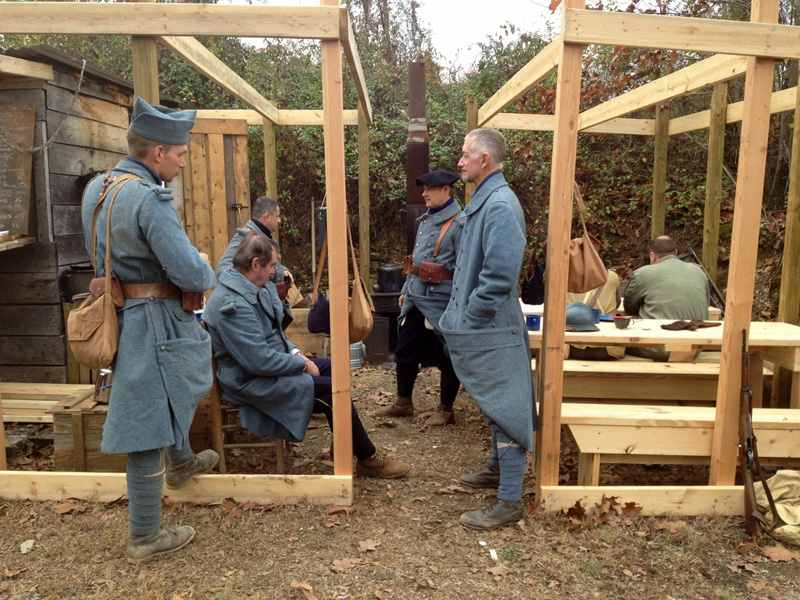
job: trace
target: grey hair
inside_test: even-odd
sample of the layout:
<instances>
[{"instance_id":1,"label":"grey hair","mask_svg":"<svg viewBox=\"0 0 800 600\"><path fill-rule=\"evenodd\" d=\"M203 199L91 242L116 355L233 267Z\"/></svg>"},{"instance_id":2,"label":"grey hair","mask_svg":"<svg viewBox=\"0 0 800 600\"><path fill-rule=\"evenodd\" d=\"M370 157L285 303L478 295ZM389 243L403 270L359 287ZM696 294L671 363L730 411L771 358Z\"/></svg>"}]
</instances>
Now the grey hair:
<instances>
[{"instance_id":1,"label":"grey hair","mask_svg":"<svg viewBox=\"0 0 800 600\"><path fill-rule=\"evenodd\" d=\"M245 273L251 269L253 259L258 259L260 265L265 266L272 260L272 257L276 250L274 242L257 232L248 232L242 239L240 244L233 258L233 268L241 273Z\"/></svg>"},{"instance_id":2,"label":"grey hair","mask_svg":"<svg viewBox=\"0 0 800 600\"><path fill-rule=\"evenodd\" d=\"M279 207L279 205L277 201L267 196L261 196L256 199L251 208L251 218L259 219L266 213L275 214Z\"/></svg>"},{"instance_id":3,"label":"grey hair","mask_svg":"<svg viewBox=\"0 0 800 600\"><path fill-rule=\"evenodd\" d=\"M493 165L502 165L505 158L506 150L506 143L504 137L498 130L489 128L484 129L483 128L470 131L465 138L465 141L471 138L474 140L474 148L480 153L487 152Z\"/></svg>"}]
</instances>

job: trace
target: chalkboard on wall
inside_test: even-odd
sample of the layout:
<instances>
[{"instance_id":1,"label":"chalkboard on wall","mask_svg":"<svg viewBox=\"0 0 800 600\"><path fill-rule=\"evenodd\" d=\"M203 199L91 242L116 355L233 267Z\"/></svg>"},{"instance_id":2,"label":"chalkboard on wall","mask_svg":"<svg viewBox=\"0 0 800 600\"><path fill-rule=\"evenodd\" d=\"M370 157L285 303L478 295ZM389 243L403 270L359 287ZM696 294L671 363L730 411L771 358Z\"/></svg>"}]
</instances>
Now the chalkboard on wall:
<instances>
[{"instance_id":1,"label":"chalkboard on wall","mask_svg":"<svg viewBox=\"0 0 800 600\"><path fill-rule=\"evenodd\" d=\"M26 103L14 103L0 102L0 141L0 231L7 230L11 233L29 235L29 219L31 203L32 162L33 156L31 152L19 152L8 146L4 139L25 149L33 146L34 137L35 105Z\"/></svg>"}]
</instances>

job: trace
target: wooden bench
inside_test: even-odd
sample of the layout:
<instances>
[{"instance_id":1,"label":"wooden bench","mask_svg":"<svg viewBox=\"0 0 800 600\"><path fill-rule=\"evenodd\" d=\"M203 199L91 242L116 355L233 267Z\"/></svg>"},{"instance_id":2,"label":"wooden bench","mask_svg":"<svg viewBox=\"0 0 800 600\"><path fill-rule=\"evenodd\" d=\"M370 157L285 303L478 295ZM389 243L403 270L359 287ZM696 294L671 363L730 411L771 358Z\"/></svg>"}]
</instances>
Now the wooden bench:
<instances>
[{"instance_id":1,"label":"wooden bench","mask_svg":"<svg viewBox=\"0 0 800 600\"><path fill-rule=\"evenodd\" d=\"M579 450L578 485L598 486L600 463L671 464L709 464L715 417L715 407L563 403L561 421L575 440ZM764 463L787 465L800 462L800 444L796 443L800 430L800 410L757 408L753 411L753 428L757 438L759 453Z\"/></svg>"},{"instance_id":2,"label":"wooden bench","mask_svg":"<svg viewBox=\"0 0 800 600\"><path fill-rule=\"evenodd\" d=\"M53 423L53 416L48 411L60 404L74 406L93 393L94 385L80 384L8 383L3 381L0 385L0 393L3 399L3 422L36 423Z\"/></svg>"},{"instance_id":3,"label":"wooden bench","mask_svg":"<svg viewBox=\"0 0 800 600\"><path fill-rule=\"evenodd\" d=\"M720 354L715 352L704 352L694 362L682 363L661 363L638 357L628 356L622 359L611 361L598 361L570 359L564 361L563 401L630 403L635 404L660 403L671 404L687 403L712 406L716 401L720 365L719 360ZM754 391L754 406L761 406L764 381L771 380L772 370L762 366L760 381L754 367L751 385Z\"/></svg>"}]
</instances>

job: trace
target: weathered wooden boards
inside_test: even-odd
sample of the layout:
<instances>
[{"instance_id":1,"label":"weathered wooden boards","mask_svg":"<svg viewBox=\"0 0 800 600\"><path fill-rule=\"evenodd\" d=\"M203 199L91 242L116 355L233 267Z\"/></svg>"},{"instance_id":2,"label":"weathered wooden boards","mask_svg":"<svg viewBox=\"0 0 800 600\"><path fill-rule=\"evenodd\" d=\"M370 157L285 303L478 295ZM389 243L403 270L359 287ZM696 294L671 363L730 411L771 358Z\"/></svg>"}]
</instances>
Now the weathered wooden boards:
<instances>
[{"instance_id":1,"label":"weathered wooden boards","mask_svg":"<svg viewBox=\"0 0 800 600\"><path fill-rule=\"evenodd\" d=\"M70 406L77 405L93 393L93 386L89 385L25 383L16 383L0 382L0 395L2 395L4 409L3 418L4 422L41 423L53 423L53 416L49 411L59 405Z\"/></svg>"}]
</instances>

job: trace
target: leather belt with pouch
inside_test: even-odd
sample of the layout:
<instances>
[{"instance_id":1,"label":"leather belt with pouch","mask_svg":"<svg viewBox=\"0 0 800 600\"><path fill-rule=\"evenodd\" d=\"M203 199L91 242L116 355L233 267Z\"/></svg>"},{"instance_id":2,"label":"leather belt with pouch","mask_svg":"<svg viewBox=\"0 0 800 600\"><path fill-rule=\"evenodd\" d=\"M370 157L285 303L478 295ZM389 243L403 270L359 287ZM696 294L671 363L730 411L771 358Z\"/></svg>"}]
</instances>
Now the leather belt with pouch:
<instances>
[{"instance_id":1,"label":"leather belt with pouch","mask_svg":"<svg viewBox=\"0 0 800 600\"><path fill-rule=\"evenodd\" d=\"M148 283L119 284L116 278L112 278L112 295L116 307L124 306L124 299L156 298L163 299L181 299L183 310L188 311L201 310L204 304L204 294L200 292L184 291L174 284ZM93 287L96 281L101 282L98 291L102 292L103 278L99 278L90 282L90 291L94 295Z\"/></svg>"},{"instance_id":2,"label":"leather belt with pouch","mask_svg":"<svg viewBox=\"0 0 800 600\"><path fill-rule=\"evenodd\" d=\"M452 280L454 271L445 271L443 263L435 263L426 261L422 261L419 266L414 265L411 269L411 274L419 276L420 282L440 284L443 280Z\"/></svg>"}]
</instances>

